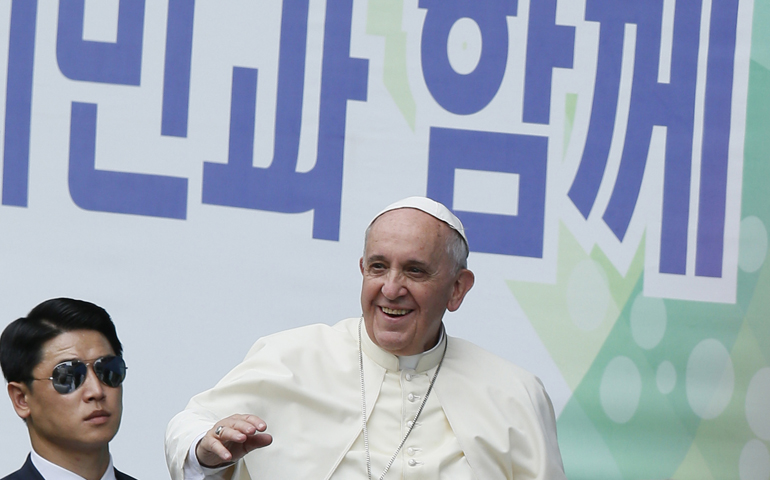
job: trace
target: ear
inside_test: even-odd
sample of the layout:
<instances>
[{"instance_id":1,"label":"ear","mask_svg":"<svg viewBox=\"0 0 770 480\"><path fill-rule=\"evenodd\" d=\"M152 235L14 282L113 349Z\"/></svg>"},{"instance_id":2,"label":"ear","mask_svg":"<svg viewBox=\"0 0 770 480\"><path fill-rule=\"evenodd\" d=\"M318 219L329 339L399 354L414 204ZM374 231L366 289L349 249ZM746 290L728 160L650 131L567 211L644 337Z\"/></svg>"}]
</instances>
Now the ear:
<instances>
[{"instance_id":1,"label":"ear","mask_svg":"<svg viewBox=\"0 0 770 480\"><path fill-rule=\"evenodd\" d=\"M364 267L363 262L364 260L362 256L359 261L359 265L360 271L363 276L364 273Z\"/></svg>"},{"instance_id":2,"label":"ear","mask_svg":"<svg viewBox=\"0 0 770 480\"><path fill-rule=\"evenodd\" d=\"M454 312L459 308L465 296L472 287L474 285L475 279L473 272L467 269L462 269L458 274L453 285L453 290L447 305L447 311Z\"/></svg>"},{"instance_id":3,"label":"ear","mask_svg":"<svg viewBox=\"0 0 770 480\"><path fill-rule=\"evenodd\" d=\"M9 382L7 388L10 399L14 409L19 417L26 421L31 413L30 408L27 402L27 397L32 393L26 384L19 382Z\"/></svg>"}]
</instances>

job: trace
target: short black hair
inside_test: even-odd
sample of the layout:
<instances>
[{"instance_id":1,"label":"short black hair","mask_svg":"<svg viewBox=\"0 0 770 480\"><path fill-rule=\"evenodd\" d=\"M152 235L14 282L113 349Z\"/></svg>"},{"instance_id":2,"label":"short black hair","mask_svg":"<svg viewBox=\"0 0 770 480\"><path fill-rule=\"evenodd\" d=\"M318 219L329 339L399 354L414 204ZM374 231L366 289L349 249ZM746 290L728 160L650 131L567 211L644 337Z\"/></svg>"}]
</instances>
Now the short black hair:
<instances>
[{"instance_id":1,"label":"short black hair","mask_svg":"<svg viewBox=\"0 0 770 480\"><path fill-rule=\"evenodd\" d=\"M45 343L63 333L76 330L92 330L103 334L110 344L116 355L122 355L122 346L118 338L115 327L108 313L102 308L90 302L66 298L58 298L45 301L33 308L26 317L19 318L8 325L0 336L0 366L7 382L23 382L31 386L33 370L42 359L42 348Z\"/></svg>"}]
</instances>

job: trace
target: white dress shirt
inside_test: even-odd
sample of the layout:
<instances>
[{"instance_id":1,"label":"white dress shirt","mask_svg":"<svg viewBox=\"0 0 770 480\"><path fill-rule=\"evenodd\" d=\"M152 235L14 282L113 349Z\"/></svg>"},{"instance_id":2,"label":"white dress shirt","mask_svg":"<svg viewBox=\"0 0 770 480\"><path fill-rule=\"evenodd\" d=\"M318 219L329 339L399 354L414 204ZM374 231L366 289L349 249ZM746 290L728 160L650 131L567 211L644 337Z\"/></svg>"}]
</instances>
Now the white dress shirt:
<instances>
[{"instance_id":1,"label":"white dress shirt","mask_svg":"<svg viewBox=\"0 0 770 480\"><path fill-rule=\"evenodd\" d=\"M33 464L40 474L46 480L84 480L84 478L45 459L36 453L33 448L30 455ZM105 472L100 480L116 480L113 466L112 457L110 456L109 464Z\"/></svg>"}]
</instances>

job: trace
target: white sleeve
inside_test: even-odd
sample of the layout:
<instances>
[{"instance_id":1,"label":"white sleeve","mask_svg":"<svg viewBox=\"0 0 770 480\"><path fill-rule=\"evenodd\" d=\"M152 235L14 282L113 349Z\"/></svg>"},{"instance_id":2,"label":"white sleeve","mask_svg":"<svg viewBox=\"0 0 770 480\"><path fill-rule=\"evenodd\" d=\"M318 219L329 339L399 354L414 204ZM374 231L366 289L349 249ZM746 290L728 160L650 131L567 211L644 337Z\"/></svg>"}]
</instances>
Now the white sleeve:
<instances>
[{"instance_id":1,"label":"white sleeve","mask_svg":"<svg viewBox=\"0 0 770 480\"><path fill-rule=\"evenodd\" d=\"M225 480L224 471L234 463L229 463L217 468L209 468L201 465L197 458L196 449L198 442L205 436L205 432L195 438L191 445L184 463L184 480Z\"/></svg>"}]
</instances>

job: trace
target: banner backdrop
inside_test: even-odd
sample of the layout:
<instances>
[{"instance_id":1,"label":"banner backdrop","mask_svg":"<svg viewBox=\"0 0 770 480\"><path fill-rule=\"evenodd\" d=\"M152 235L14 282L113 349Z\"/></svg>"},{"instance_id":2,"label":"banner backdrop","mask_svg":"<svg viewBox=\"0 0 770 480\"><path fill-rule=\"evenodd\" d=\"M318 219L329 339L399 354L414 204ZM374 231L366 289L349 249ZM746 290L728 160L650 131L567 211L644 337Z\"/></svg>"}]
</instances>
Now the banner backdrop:
<instances>
[{"instance_id":1,"label":"banner backdrop","mask_svg":"<svg viewBox=\"0 0 770 480\"><path fill-rule=\"evenodd\" d=\"M163 450L164 426L192 395L210 387L243 357L256 338L287 328L359 315L360 258L366 225L383 206L408 195L427 195L451 207L466 225L477 282L461 309L445 318L450 334L464 337L534 372L544 381L555 406L564 465L570 479L769 479L770 473L770 268L768 264L770 107L770 0L484 0L286 0L282 2L167 0L1 0L0 5L0 133L3 139L0 217L0 323L3 327L49 297L70 296L105 306L116 322L128 365L122 427L111 448L117 467L139 478L166 478ZM0 403L0 476L20 467L29 449L26 430L4 394Z\"/></svg>"}]
</instances>

